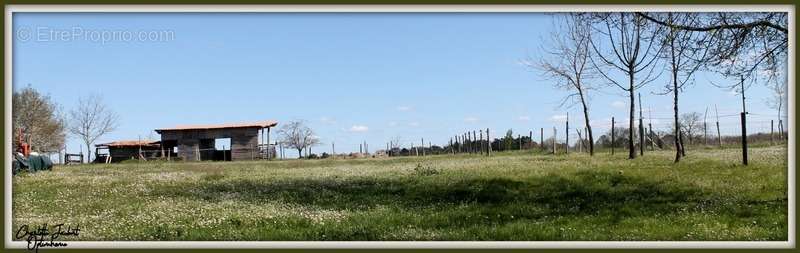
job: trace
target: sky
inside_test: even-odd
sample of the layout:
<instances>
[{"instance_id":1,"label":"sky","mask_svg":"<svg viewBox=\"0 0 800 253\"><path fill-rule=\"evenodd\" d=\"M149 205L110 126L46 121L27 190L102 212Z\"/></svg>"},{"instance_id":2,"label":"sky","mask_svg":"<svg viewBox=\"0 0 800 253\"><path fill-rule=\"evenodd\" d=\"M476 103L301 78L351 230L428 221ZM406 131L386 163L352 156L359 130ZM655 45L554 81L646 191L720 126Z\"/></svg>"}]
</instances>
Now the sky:
<instances>
[{"instance_id":1,"label":"sky","mask_svg":"<svg viewBox=\"0 0 800 253\"><path fill-rule=\"evenodd\" d=\"M569 113L571 126L583 125L580 106L560 106L562 98L569 92L553 88L553 81L523 63L527 59L548 58L542 51L556 29L554 15L538 13L168 13L15 13L13 17L13 89L29 86L50 97L66 112L75 107L79 98L94 94L102 96L106 105L120 115L119 127L97 142L159 138L154 129L186 124L209 124L276 120L280 123L303 119L323 143L311 150L315 153L330 152L334 142L337 153L358 152L359 143L368 142L371 151L385 147L387 142L399 136L405 146L418 145L422 138L435 145L444 145L453 136L467 131L490 128L492 137L499 137L510 129L517 135L545 128L545 138L551 137L553 126L558 127L558 139L563 140L564 118ZM681 94L680 111L705 113L708 108L708 122L713 122L715 105L719 111L723 134L737 132L741 98L733 92L715 87L709 83L736 83L712 73L697 73L694 84ZM618 88L610 86L591 93L590 116L596 137L608 130L612 115L620 125L627 123L628 99ZM667 129L672 107L671 95L659 95L669 80L665 74L641 90L645 122L652 122L655 129ZM777 119L777 112L764 103L772 94L763 84L756 83L747 92L747 106L752 115L747 129L751 131L769 131L769 119ZM66 150L77 154L81 142L70 135ZM570 130L571 141L577 135Z\"/></svg>"}]
</instances>

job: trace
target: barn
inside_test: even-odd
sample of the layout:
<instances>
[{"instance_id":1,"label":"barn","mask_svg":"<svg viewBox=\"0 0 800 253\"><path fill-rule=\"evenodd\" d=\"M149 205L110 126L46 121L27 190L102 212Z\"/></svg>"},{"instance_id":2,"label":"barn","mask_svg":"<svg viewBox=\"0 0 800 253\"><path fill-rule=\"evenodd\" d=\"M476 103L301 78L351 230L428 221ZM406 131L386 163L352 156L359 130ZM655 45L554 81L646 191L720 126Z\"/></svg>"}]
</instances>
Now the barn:
<instances>
[{"instance_id":1,"label":"barn","mask_svg":"<svg viewBox=\"0 0 800 253\"><path fill-rule=\"evenodd\" d=\"M146 159L162 157L166 157L170 154L165 154L160 145L160 141L142 140L121 140L112 142L99 144L95 145L95 163L100 163L119 162L131 159Z\"/></svg>"},{"instance_id":2,"label":"barn","mask_svg":"<svg viewBox=\"0 0 800 253\"><path fill-rule=\"evenodd\" d=\"M256 122L224 124L198 125L182 125L169 128L156 129L155 131L160 134L161 138L160 144L164 149L172 151L183 161L202 161L217 160L230 161L274 158L275 154L274 146L270 144L270 130L277 125L277 121L270 120ZM218 142L229 144L220 148Z\"/></svg>"}]
</instances>

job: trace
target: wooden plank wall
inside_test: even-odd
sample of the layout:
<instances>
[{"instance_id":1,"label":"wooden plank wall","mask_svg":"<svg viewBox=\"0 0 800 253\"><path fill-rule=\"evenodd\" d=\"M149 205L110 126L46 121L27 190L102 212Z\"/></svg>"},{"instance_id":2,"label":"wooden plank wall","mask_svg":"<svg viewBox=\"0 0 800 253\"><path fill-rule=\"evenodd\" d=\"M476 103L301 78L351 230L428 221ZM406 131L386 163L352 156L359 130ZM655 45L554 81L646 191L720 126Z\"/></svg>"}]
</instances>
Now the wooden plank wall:
<instances>
[{"instance_id":1,"label":"wooden plank wall","mask_svg":"<svg viewBox=\"0 0 800 253\"><path fill-rule=\"evenodd\" d=\"M249 160L259 158L258 151L258 133L260 128L255 127L253 128L231 128L219 129L197 130L162 130L161 137L161 141L177 141L178 155L185 161L198 161L197 153L199 148L206 148L209 146L206 142L204 147L200 147L200 140L205 139L231 138L231 160ZM213 149L214 145L210 145Z\"/></svg>"}]
</instances>

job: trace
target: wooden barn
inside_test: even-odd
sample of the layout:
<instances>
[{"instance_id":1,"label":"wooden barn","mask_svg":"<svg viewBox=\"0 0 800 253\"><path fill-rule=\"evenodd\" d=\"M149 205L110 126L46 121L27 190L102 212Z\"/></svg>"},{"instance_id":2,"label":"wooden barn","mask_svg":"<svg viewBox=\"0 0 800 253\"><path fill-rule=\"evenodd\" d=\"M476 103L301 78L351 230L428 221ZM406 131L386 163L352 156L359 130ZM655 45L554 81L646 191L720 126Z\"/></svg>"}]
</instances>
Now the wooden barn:
<instances>
[{"instance_id":1,"label":"wooden barn","mask_svg":"<svg viewBox=\"0 0 800 253\"><path fill-rule=\"evenodd\" d=\"M161 146L165 149L172 151L181 159L185 161L223 160L228 161L262 159L274 158L274 147L270 145L270 129L277 125L276 121L268 120L259 122L209 125L183 125L170 128L156 129L155 131L161 135ZM217 141L230 144L226 147L218 148Z\"/></svg>"},{"instance_id":2,"label":"wooden barn","mask_svg":"<svg viewBox=\"0 0 800 253\"><path fill-rule=\"evenodd\" d=\"M95 163L102 163L119 162L131 159L149 159L169 156L170 154L165 153L162 149L159 141L155 141L145 140L141 141L137 140L123 140L94 145L96 146L95 153L96 154Z\"/></svg>"}]
</instances>

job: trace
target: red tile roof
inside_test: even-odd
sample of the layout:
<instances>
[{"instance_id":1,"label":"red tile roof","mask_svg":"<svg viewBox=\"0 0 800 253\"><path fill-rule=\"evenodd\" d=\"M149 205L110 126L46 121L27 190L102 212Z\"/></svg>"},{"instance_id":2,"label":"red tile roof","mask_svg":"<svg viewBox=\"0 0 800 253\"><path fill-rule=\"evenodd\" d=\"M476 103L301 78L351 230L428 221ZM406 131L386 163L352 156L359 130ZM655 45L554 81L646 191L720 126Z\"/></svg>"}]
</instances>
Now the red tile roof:
<instances>
[{"instance_id":1,"label":"red tile roof","mask_svg":"<svg viewBox=\"0 0 800 253\"><path fill-rule=\"evenodd\" d=\"M103 143L95 145L97 147L101 147L105 146L108 147L121 147L142 146L156 146L160 145L160 141L142 140L143 141L135 140L123 140L121 141L116 141L107 143Z\"/></svg>"},{"instance_id":2,"label":"red tile roof","mask_svg":"<svg viewBox=\"0 0 800 253\"><path fill-rule=\"evenodd\" d=\"M200 130L213 129L236 128L251 128L255 127L260 128L264 128L273 127L277 125L277 121L271 120L267 120L263 121L246 123L236 123L222 124L200 125L180 125L172 128L168 128L156 129L155 131L159 133L162 131L179 130Z\"/></svg>"}]
</instances>

